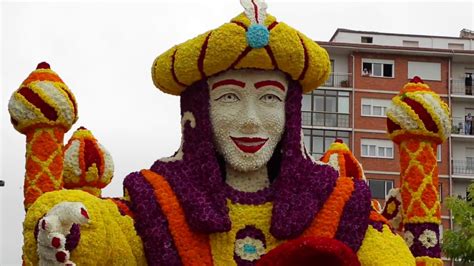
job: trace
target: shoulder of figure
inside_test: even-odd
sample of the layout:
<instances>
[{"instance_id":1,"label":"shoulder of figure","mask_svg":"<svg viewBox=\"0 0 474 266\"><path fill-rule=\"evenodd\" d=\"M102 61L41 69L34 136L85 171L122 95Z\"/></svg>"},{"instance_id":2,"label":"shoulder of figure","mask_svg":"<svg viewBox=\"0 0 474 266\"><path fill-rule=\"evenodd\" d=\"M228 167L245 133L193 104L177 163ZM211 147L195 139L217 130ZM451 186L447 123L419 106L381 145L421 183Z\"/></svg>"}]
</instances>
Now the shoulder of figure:
<instances>
[{"instance_id":1,"label":"shoulder of figure","mask_svg":"<svg viewBox=\"0 0 474 266\"><path fill-rule=\"evenodd\" d=\"M409 249L403 238L392 230L387 224L384 224L379 227L372 224L369 224L360 248L357 253L359 259L362 265L416 265L415 259Z\"/></svg>"}]
</instances>

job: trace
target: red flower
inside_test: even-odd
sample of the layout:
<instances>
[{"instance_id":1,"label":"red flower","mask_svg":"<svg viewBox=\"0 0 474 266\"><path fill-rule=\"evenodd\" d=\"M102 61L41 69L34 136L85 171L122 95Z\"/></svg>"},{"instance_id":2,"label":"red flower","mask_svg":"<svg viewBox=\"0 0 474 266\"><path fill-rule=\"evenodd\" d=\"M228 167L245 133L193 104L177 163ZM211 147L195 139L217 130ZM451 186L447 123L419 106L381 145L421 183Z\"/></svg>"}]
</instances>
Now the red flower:
<instances>
[{"instance_id":1,"label":"red flower","mask_svg":"<svg viewBox=\"0 0 474 266\"><path fill-rule=\"evenodd\" d=\"M361 265L356 255L349 246L335 239L320 237L303 237L287 242L277 247L264 256L257 264L257 266L285 266L296 265L303 266L307 265L318 266L328 265L337 266L357 266Z\"/></svg>"}]
</instances>

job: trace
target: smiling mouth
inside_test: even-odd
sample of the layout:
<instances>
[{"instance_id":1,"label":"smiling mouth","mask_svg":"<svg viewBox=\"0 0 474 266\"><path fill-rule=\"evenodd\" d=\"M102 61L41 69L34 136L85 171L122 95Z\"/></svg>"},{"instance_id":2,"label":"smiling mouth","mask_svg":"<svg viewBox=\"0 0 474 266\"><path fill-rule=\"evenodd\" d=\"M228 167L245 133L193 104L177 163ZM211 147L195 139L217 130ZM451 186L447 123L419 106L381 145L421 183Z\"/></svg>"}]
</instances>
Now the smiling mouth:
<instances>
[{"instance_id":1,"label":"smiling mouth","mask_svg":"<svg viewBox=\"0 0 474 266\"><path fill-rule=\"evenodd\" d=\"M268 139L258 138L253 138L245 137L239 138L235 137L231 137L231 138L239 149L246 153L254 153L261 149L264 146Z\"/></svg>"}]
</instances>

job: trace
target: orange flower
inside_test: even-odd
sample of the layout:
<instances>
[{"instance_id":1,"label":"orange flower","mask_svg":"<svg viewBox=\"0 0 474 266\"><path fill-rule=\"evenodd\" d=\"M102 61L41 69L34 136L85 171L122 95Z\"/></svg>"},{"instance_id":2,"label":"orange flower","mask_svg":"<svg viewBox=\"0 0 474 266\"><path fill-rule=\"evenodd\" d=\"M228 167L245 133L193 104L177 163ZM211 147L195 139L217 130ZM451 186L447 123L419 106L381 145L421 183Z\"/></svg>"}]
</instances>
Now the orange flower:
<instances>
[{"instance_id":1,"label":"orange flower","mask_svg":"<svg viewBox=\"0 0 474 266\"><path fill-rule=\"evenodd\" d=\"M416 152L418 150L420 143L419 141L412 139L411 139L407 141L406 145L409 151L412 152Z\"/></svg>"},{"instance_id":2,"label":"orange flower","mask_svg":"<svg viewBox=\"0 0 474 266\"><path fill-rule=\"evenodd\" d=\"M63 185L62 181L63 161L62 144L64 133L62 130L49 128L40 128L30 130L27 134L26 163L26 169L24 187L24 200L25 208L28 208L40 196L44 193L62 189Z\"/></svg>"},{"instance_id":3,"label":"orange flower","mask_svg":"<svg viewBox=\"0 0 474 266\"><path fill-rule=\"evenodd\" d=\"M422 217L423 217L427 214L421 205L420 201L416 201L412 206L412 212L408 213L409 218L411 218L415 216Z\"/></svg>"},{"instance_id":4,"label":"orange flower","mask_svg":"<svg viewBox=\"0 0 474 266\"><path fill-rule=\"evenodd\" d=\"M333 238L336 234L341 216L343 212L343 209L347 201L348 201L354 190L354 183L351 178L347 177L340 177L337 181L336 186L334 190L326 202L323 207L319 212L309 228L304 232L302 236L317 236Z\"/></svg>"},{"instance_id":5,"label":"orange flower","mask_svg":"<svg viewBox=\"0 0 474 266\"><path fill-rule=\"evenodd\" d=\"M169 229L179 253L183 265L212 265L212 259L208 236L204 234L199 234L192 231L186 222L184 212L176 196L167 181L161 176L149 170L142 170L141 173L144 177L152 186L155 192L155 196L161 207L163 212L167 218L169 225Z\"/></svg>"},{"instance_id":6,"label":"orange flower","mask_svg":"<svg viewBox=\"0 0 474 266\"><path fill-rule=\"evenodd\" d=\"M116 204L120 212L133 218L134 218L134 214L133 213L126 204L118 199L113 198L109 198L109 200Z\"/></svg>"},{"instance_id":7,"label":"orange flower","mask_svg":"<svg viewBox=\"0 0 474 266\"><path fill-rule=\"evenodd\" d=\"M388 225L389 225L389 223L387 219L379 213L375 211L372 210L370 213L369 219L376 222L382 222Z\"/></svg>"}]
</instances>

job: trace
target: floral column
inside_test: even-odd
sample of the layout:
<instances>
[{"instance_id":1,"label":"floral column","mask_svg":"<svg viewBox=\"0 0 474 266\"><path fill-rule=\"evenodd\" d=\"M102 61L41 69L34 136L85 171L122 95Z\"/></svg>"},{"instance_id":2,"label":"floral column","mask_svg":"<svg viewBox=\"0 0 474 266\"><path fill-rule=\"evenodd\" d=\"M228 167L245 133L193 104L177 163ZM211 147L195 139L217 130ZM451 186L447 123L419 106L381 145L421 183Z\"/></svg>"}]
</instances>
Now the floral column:
<instances>
[{"instance_id":1,"label":"floral column","mask_svg":"<svg viewBox=\"0 0 474 266\"><path fill-rule=\"evenodd\" d=\"M449 107L417 76L405 85L398 95L392 99L392 105L387 112L387 127L390 138L399 146L400 154L400 173L401 177L400 192L402 204L402 221L404 228L404 237L416 259L418 265L443 265L439 240L439 227L441 223L440 212L440 204L438 194L438 169L436 156L437 146L444 142L450 131Z\"/></svg>"},{"instance_id":2,"label":"floral column","mask_svg":"<svg viewBox=\"0 0 474 266\"><path fill-rule=\"evenodd\" d=\"M63 189L62 173L63 169L63 143L64 135L77 120L77 107L75 98L61 79L55 72L51 70L49 64L42 62L37 67L11 96L9 104L9 110L11 117L11 122L17 131L26 135L26 169L24 187L24 205L27 210L36 199L46 192Z\"/></svg>"}]
</instances>

